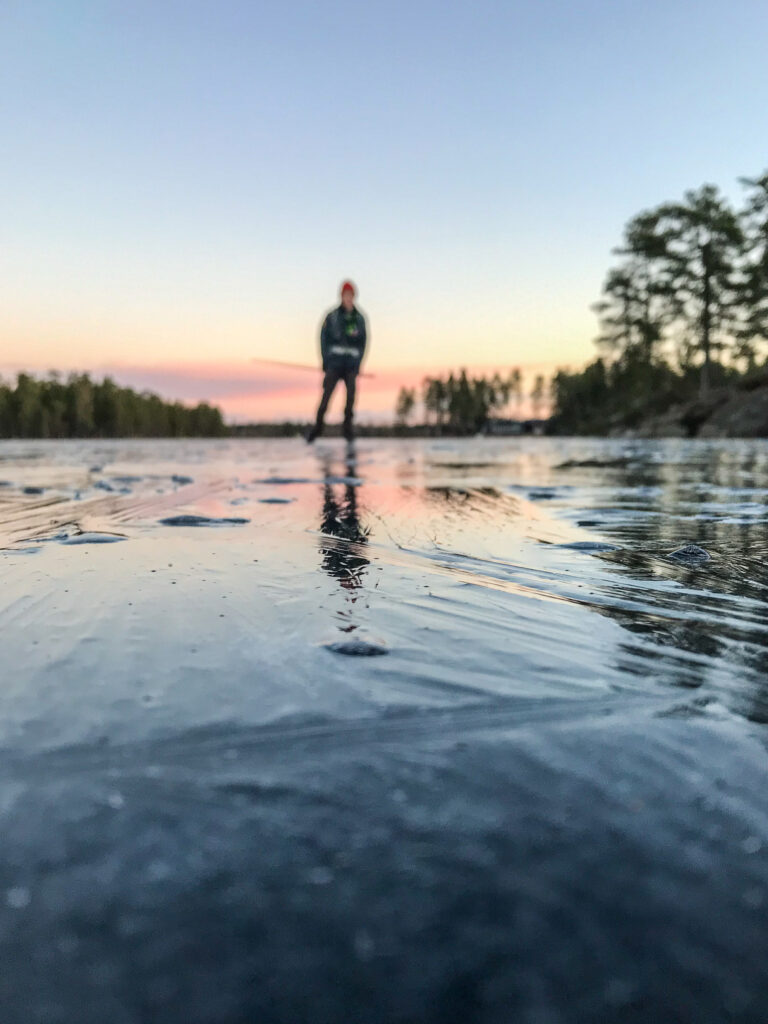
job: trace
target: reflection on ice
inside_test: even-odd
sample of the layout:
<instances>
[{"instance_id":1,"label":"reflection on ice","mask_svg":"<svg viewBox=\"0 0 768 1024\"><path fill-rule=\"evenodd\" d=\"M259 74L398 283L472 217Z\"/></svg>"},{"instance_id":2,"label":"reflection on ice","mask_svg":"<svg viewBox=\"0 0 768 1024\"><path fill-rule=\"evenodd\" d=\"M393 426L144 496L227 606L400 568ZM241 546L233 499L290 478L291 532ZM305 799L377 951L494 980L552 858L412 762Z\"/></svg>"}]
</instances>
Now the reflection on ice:
<instances>
[{"instance_id":1,"label":"reflection on ice","mask_svg":"<svg viewBox=\"0 0 768 1024\"><path fill-rule=\"evenodd\" d=\"M244 525L250 521L248 519L240 517L214 517L191 514L183 514L164 518L159 521L161 525L170 526L190 526L194 527L211 526Z\"/></svg>"},{"instance_id":2,"label":"reflection on ice","mask_svg":"<svg viewBox=\"0 0 768 1024\"><path fill-rule=\"evenodd\" d=\"M347 462L347 476L333 475L331 458L326 455L323 460L322 511L320 524L322 567L327 574L337 580L345 592L344 608L338 613L343 623L339 628L345 632L353 632L360 625L354 610L360 596L357 592L363 585L365 572L370 563L365 553L371 531L370 527L361 523L358 507L358 485L362 482L353 476L354 466L353 462ZM334 647L342 653L362 653L350 644L346 648Z\"/></svg>"},{"instance_id":3,"label":"reflection on ice","mask_svg":"<svg viewBox=\"0 0 768 1024\"><path fill-rule=\"evenodd\" d=\"M44 579L30 585L24 564L59 574L63 588L78 590L71 637L93 637L111 664L131 663L133 645L157 663L170 708L184 692L183 715L203 723L227 706L238 716L277 714L314 706L336 715L343 700L311 663L313 645L328 640L328 629L385 638L392 657L385 677L350 679L350 698L374 708L425 699L465 700L468 686L491 697L587 695L597 689L628 693L680 686L710 690L731 710L755 719L768 716L764 683L768 646L766 620L768 455L757 442L606 442L536 439L361 441L354 450L328 440L312 451L293 441L33 443L9 442L3 455L11 485L0 492L0 536L6 556L6 606L21 618L23 636L49 637L56 593ZM62 673L106 714L106 728L151 728L156 722L126 715L119 671L107 688L89 696L80 647L60 650ZM17 714L45 718L52 737L65 725L66 708L56 708L62 722L35 704L33 694L43 683L43 665L19 653L25 692ZM50 544L32 561L18 557L56 536L88 552L88 574L71 589L74 549L60 565ZM238 681L277 673L278 664L294 674L293 684L281 683L285 703L261 701ZM170 564L186 603L177 621L161 595L141 581ZM127 538L120 559L95 550L96 539ZM232 686L231 702L220 703L206 687L208 677ZM133 632L126 634L117 597L131 597ZM190 672L202 679L196 690L175 688ZM221 619L233 633L206 633L208 622ZM31 585L37 611L18 603ZM216 526L216 531L168 530L169 526ZM158 608L162 608L163 640L153 632ZM36 502L24 494L32 489L44 492ZM301 681L315 678L314 697ZM679 552L706 551L710 560ZM194 658L188 649L187 636L195 636ZM97 602L99 619L87 613Z\"/></svg>"},{"instance_id":4,"label":"reflection on ice","mask_svg":"<svg viewBox=\"0 0 768 1024\"><path fill-rule=\"evenodd\" d=\"M323 568L332 576L336 577L345 589L355 589L362 584L361 576L370 561L359 552L368 542L370 527L363 527L359 516L356 490L358 483L351 474L347 477L334 477L330 472L330 461L326 466L325 482L323 486L323 502L320 528L323 535L333 537L342 543L320 548L324 555Z\"/></svg>"}]
</instances>

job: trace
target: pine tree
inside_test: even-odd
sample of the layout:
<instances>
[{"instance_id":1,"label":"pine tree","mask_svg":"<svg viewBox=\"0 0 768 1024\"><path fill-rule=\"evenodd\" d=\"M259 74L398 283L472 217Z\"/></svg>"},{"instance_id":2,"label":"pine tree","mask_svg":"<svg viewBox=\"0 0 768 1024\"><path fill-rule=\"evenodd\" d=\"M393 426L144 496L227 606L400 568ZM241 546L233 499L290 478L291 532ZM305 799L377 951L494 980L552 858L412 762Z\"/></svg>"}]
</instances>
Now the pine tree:
<instances>
[{"instance_id":1,"label":"pine tree","mask_svg":"<svg viewBox=\"0 0 768 1024\"><path fill-rule=\"evenodd\" d=\"M546 395L546 383L544 375L539 374L535 377L533 387L530 396L532 404L533 416L534 419L540 419L543 405Z\"/></svg>"},{"instance_id":2,"label":"pine tree","mask_svg":"<svg viewBox=\"0 0 768 1024\"><path fill-rule=\"evenodd\" d=\"M416 394L414 389L410 389L405 387L401 387L397 397L396 410L396 418L398 425L405 427L415 407L416 401Z\"/></svg>"},{"instance_id":3,"label":"pine tree","mask_svg":"<svg viewBox=\"0 0 768 1024\"><path fill-rule=\"evenodd\" d=\"M739 218L713 185L705 185L699 189L686 192L683 202L665 203L635 219L636 230L628 238L632 256L649 261L664 283L665 320L679 326L685 359L685 345L702 357L700 385L703 394L709 390L713 352L721 352L734 344L739 318L739 264L744 254L744 236Z\"/></svg>"},{"instance_id":4,"label":"pine tree","mask_svg":"<svg viewBox=\"0 0 768 1024\"><path fill-rule=\"evenodd\" d=\"M757 359L757 352L768 339L768 170L760 177L739 179L749 190L746 206L742 212L741 220L745 238L745 257L740 288L741 319L737 331L737 355L745 362L747 371L752 369Z\"/></svg>"}]
</instances>

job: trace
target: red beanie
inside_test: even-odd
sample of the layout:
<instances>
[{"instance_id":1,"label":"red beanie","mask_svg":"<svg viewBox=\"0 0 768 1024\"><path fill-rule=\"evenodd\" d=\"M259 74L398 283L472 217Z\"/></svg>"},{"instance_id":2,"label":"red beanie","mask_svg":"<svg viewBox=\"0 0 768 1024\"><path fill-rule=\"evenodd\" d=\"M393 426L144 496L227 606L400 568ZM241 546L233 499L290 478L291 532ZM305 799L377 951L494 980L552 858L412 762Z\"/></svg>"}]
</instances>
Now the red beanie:
<instances>
[{"instance_id":1,"label":"red beanie","mask_svg":"<svg viewBox=\"0 0 768 1024\"><path fill-rule=\"evenodd\" d=\"M356 289L354 285L351 281L347 280L342 283L341 289L341 296L348 290L352 292L353 296L356 294Z\"/></svg>"}]
</instances>

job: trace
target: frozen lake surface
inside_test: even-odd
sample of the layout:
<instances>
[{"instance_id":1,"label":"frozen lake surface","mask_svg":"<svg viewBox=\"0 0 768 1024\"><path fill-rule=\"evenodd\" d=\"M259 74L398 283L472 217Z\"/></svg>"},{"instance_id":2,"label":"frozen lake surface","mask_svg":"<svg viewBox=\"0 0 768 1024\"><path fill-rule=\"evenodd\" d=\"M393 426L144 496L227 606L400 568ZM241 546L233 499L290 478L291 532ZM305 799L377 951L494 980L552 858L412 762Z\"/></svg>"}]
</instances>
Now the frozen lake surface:
<instances>
[{"instance_id":1,"label":"frozen lake surface","mask_svg":"<svg viewBox=\"0 0 768 1024\"><path fill-rule=\"evenodd\" d=\"M632 442L532 438L471 440L320 442L311 450L298 441L4 442L0 446L0 544L3 683L0 689L0 953L0 1019L6 1024L210 1024L214 1022L492 1022L521 1024L766 1021L768 1002L768 756L768 444L761 442Z\"/></svg>"}]
</instances>

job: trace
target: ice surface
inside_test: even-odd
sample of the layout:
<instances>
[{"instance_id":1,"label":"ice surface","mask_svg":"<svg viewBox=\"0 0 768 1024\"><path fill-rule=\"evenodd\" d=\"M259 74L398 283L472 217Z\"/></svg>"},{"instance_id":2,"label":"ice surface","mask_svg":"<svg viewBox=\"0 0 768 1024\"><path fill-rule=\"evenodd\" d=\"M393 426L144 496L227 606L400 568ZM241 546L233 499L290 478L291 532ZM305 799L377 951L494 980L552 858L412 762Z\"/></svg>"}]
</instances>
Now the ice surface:
<instances>
[{"instance_id":1,"label":"ice surface","mask_svg":"<svg viewBox=\"0 0 768 1024\"><path fill-rule=\"evenodd\" d=\"M768 719L768 508L768 454L761 442L607 442L536 439L359 441L353 460L341 441L312 449L297 441L3 443L4 469L12 483L0 495L4 683L0 690L0 1003L2 1024L207 1024L211 1022L551 1022L764 1021L767 1002L768 798L765 724ZM703 567L667 557L688 543L712 555ZM51 538L125 538L121 543L41 543ZM340 657L370 644L387 657ZM111 482L130 492L99 488L94 466ZM269 503L283 483L290 502Z\"/></svg>"}]
</instances>

